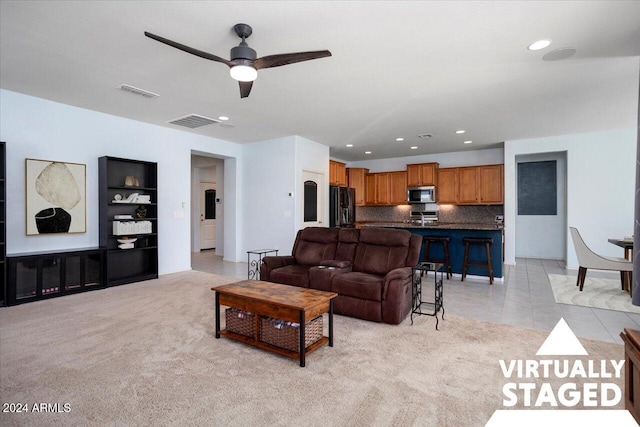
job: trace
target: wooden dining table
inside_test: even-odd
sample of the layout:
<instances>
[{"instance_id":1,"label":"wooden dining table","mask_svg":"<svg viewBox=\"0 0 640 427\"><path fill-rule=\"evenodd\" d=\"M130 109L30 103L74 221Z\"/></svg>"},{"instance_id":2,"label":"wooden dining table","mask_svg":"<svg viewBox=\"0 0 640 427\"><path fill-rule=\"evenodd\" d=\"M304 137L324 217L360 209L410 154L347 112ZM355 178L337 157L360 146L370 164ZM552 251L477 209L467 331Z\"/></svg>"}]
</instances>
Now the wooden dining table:
<instances>
[{"instance_id":1,"label":"wooden dining table","mask_svg":"<svg viewBox=\"0 0 640 427\"><path fill-rule=\"evenodd\" d=\"M608 242L623 248L624 250L624 258L630 261L633 261L633 239L617 239L608 239Z\"/></svg>"}]
</instances>

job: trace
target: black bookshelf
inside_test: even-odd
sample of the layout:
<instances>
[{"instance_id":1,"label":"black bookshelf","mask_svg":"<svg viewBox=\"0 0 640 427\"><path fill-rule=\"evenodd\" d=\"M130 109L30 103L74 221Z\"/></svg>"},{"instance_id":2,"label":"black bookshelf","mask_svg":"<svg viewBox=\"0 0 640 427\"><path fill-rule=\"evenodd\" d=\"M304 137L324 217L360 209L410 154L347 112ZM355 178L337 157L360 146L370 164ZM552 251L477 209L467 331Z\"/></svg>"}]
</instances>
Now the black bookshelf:
<instances>
[{"instance_id":1,"label":"black bookshelf","mask_svg":"<svg viewBox=\"0 0 640 427\"><path fill-rule=\"evenodd\" d=\"M5 142L0 142L0 306L6 305L7 299L7 284L6 243L6 146Z\"/></svg>"},{"instance_id":2,"label":"black bookshelf","mask_svg":"<svg viewBox=\"0 0 640 427\"><path fill-rule=\"evenodd\" d=\"M106 250L106 278L107 286L111 286L158 278L158 244L157 163L105 156L99 159L99 245ZM122 203L135 193L147 197L148 201L140 202ZM120 231L116 231L116 226L120 226ZM131 218L120 218L127 215ZM139 212L144 209L144 214ZM133 243L127 243L133 239Z\"/></svg>"}]
</instances>

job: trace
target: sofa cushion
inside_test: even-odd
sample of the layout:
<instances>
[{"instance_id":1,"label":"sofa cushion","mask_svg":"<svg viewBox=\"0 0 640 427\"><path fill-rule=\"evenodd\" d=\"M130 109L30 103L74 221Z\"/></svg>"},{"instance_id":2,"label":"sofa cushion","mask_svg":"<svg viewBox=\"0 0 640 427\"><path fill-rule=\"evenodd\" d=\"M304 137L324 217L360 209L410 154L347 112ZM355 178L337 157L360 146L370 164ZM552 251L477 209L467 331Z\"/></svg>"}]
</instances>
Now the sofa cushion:
<instances>
[{"instance_id":1,"label":"sofa cushion","mask_svg":"<svg viewBox=\"0 0 640 427\"><path fill-rule=\"evenodd\" d=\"M378 301L382 301L382 294L384 278L379 276L372 275L360 272L349 272L334 276L331 282L331 291L336 292L341 295L368 300Z\"/></svg>"},{"instance_id":2,"label":"sofa cushion","mask_svg":"<svg viewBox=\"0 0 640 427\"><path fill-rule=\"evenodd\" d=\"M319 265L322 260L335 258L336 248L338 240L338 228L313 227L309 227L299 231L293 250L293 255L297 263L308 266Z\"/></svg>"},{"instance_id":3,"label":"sofa cushion","mask_svg":"<svg viewBox=\"0 0 640 427\"><path fill-rule=\"evenodd\" d=\"M399 230L379 228L370 228L361 230L359 243L356 250L353 269L354 271L383 276L393 269L406 266L407 258L411 237L411 233L405 230Z\"/></svg>"},{"instance_id":4,"label":"sofa cushion","mask_svg":"<svg viewBox=\"0 0 640 427\"><path fill-rule=\"evenodd\" d=\"M336 260L340 260L354 262L356 249L359 241L360 230L353 228L340 228L339 230L337 247L335 257Z\"/></svg>"},{"instance_id":5,"label":"sofa cushion","mask_svg":"<svg viewBox=\"0 0 640 427\"><path fill-rule=\"evenodd\" d=\"M307 265L294 264L272 270L270 273L269 280L278 283L308 288L309 286L309 269L312 267Z\"/></svg>"}]
</instances>

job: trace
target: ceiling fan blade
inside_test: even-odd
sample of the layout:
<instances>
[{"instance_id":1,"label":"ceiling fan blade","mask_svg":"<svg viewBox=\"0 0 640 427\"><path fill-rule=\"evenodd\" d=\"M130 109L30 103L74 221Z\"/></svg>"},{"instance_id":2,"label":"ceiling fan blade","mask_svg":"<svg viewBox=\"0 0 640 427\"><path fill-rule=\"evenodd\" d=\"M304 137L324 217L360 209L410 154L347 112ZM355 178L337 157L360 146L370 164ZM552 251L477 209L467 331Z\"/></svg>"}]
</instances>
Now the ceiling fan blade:
<instances>
[{"instance_id":1,"label":"ceiling fan blade","mask_svg":"<svg viewBox=\"0 0 640 427\"><path fill-rule=\"evenodd\" d=\"M145 31L146 36L155 40L173 47L202 58L226 64L227 66L232 67L232 65L230 61L207 52L201 51L182 44L165 38Z\"/></svg>"},{"instance_id":2,"label":"ceiling fan blade","mask_svg":"<svg viewBox=\"0 0 640 427\"><path fill-rule=\"evenodd\" d=\"M253 64L254 68L258 69L271 68L290 64L300 62L331 56L331 52L327 50L317 51L295 53L285 54L271 55L256 59Z\"/></svg>"},{"instance_id":3,"label":"ceiling fan blade","mask_svg":"<svg viewBox=\"0 0 640 427\"><path fill-rule=\"evenodd\" d=\"M250 92L251 91L253 82L252 81L246 82L239 81L240 93L242 98L248 97Z\"/></svg>"}]
</instances>

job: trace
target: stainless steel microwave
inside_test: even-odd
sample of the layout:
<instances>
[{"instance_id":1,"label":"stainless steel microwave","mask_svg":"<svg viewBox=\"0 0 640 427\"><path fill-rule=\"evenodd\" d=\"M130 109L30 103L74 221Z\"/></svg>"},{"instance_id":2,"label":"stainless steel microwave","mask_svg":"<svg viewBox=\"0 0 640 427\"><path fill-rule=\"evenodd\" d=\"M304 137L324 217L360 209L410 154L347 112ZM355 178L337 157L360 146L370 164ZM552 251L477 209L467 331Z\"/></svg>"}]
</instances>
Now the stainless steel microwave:
<instances>
[{"instance_id":1,"label":"stainless steel microwave","mask_svg":"<svg viewBox=\"0 0 640 427\"><path fill-rule=\"evenodd\" d=\"M435 186L422 186L418 187L407 187L407 201L409 204L426 203L436 203Z\"/></svg>"}]
</instances>

